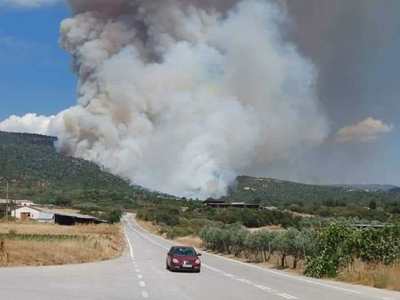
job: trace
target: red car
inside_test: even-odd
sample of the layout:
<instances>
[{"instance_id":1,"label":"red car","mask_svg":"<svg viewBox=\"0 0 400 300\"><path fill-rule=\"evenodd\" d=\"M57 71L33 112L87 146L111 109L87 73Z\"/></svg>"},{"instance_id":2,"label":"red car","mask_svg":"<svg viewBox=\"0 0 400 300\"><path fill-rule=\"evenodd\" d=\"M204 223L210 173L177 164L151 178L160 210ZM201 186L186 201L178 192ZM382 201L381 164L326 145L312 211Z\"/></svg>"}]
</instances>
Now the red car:
<instances>
[{"instance_id":1,"label":"red car","mask_svg":"<svg viewBox=\"0 0 400 300\"><path fill-rule=\"evenodd\" d=\"M200 274L201 266L201 262L199 258L202 254L196 253L195 249L191 247L179 246L173 246L169 251L167 255L166 263L166 267L168 270L175 271L181 270L182 271L193 271Z\"/></svg>"}]
</instances>

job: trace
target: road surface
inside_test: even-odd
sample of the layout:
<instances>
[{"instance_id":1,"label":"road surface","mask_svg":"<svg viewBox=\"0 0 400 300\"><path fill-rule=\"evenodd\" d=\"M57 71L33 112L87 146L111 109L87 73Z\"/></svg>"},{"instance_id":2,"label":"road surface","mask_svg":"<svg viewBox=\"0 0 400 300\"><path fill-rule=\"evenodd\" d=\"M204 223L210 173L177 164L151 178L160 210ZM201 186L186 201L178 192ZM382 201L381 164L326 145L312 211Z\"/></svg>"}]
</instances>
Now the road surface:
<instances>
[{"instance_id":1,"label":"road surface","mask_svg":"<svg viewBox=\"0 0 400 300\"><path fill-rule=\"evenodd\" d=\"M9 268L0 268L0 299L15 300L71 300L75 299L96 300L110 299L127 300L137 299L178 300L184 299L197 300L248 300L268 299L275 300L293 299L306 300L360 300L365 299L400 300L400 293L327 281L311 279L234 261L207 253L202 253L203 268L201 274L189 273L171 273L165 269L166 251L175 244L147 232L136 224L132 219L124 219L124 226L127 239L129 243L128 251L120 258L110 261L80 265L45 267Z\"/></svg>"}]
</instances>

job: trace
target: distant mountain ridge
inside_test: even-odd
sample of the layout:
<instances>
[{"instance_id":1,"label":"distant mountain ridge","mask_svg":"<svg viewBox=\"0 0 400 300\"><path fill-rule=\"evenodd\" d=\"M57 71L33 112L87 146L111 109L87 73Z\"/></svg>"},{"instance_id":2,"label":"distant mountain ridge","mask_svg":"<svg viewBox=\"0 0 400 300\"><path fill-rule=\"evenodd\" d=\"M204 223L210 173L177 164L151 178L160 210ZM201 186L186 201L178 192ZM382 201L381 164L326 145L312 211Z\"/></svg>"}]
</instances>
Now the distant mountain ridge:
<instances>
[{"instance_id":1,"label":"distant mountain ridge","mask_svg":"<svg viewBox=\"0 0 400 300\"><path fill-rule=\"evenodd\" d=\"M336 184L334 185L326 185L328 186L342 188L347 189L360 190L379 191L385 191L385 192L389 191L393 189L399 188L399 187L394 185L380 184Z\"/></svg>"},{"instance_id":2,"label":"distant mountain ridge","mask_svg":"<svg viewBox=\"0 0 400 300\"><path fill-rule=\"evenodd\" d=\"M361 189L351 189L347 187L339 186L326 186L305 184L287 181L268 178L261 178L246 176L238 176L235 186L227 196L220 198L226 201L235 202L259 203L266 205L283 205L286 203L300 203L310 202L322 205L328 205L334 203L339 203L342 205L355 204L357 205L368 206L372 200L380 203L394 201L400 201L400 193L389 193L383 190L381 185L377 191Z\"/></svg>"}]
</instances>

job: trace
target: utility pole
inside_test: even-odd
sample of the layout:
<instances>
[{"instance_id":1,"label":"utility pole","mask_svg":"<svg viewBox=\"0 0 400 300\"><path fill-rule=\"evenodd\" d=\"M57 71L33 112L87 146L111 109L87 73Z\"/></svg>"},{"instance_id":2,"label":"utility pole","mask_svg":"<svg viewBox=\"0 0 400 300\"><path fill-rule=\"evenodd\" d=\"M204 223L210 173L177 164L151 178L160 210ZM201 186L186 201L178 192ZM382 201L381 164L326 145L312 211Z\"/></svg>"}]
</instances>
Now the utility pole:
<instances>
[{"instance_id":1,"label":"utility pole","mask_svg":"<svg viewBox=\"0 0 400 300\"><path fill-rule=\"evenodd\" d=\"M8 204L9 201L8 199L9 197L9 183L7 179L6 180L6 206L5 219L7 222L8 218L8 210L9 204L8 206L9 202Z\"/></svg>"}]
</instances>

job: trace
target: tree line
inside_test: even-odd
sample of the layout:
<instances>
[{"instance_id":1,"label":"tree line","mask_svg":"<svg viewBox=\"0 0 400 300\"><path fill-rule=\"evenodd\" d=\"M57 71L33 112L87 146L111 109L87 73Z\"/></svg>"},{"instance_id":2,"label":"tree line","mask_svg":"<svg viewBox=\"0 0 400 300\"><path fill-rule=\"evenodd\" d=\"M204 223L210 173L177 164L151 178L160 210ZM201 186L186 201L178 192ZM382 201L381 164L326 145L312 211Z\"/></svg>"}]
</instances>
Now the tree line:
<instances>
[{"instance_id":1,"label":"tree line","mask_svg":"<svg viewBox=\"0 0 400 300\"><path fill-rule=\"evenodd\" d=\"M263 230L251 232L236 225L220 227L214 226L207 226L202 229L200 235L204 247L213 251L229 254L248 259L252 257L259 261L269 261L273 255L278 255L281 267L286 266L286 259L290 256L292 260L292 268L297 268L298 262L302 260L305 264L304 275L318 278L326 276L331 277L336 277L342 269L350 265L356 260L386 264L392 264L400 258L400 228L394 225L377 228L372 227L361 229L335 221L322 229L290 228L283 231L273 231Z\"/></svg>"}]
</instances>

